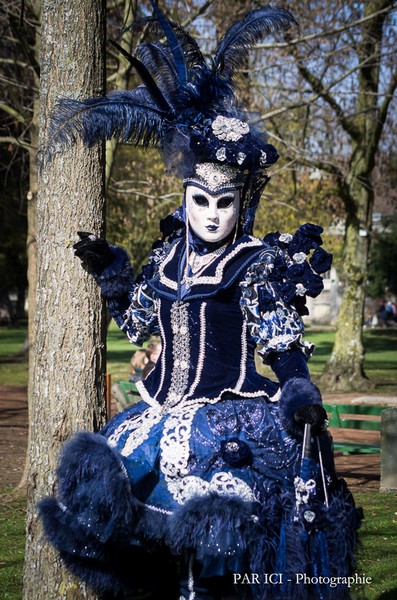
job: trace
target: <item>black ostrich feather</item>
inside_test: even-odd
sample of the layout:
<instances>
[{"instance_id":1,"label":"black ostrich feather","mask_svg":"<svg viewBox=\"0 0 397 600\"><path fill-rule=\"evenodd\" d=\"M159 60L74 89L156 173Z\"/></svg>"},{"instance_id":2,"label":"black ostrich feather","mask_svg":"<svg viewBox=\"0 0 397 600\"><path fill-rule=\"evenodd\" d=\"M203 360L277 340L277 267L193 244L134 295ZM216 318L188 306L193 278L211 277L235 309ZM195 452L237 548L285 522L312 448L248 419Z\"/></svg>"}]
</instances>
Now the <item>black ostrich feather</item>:
<instances>
[{"instance_id":1,"label":"black ostrich feather","mask_svg":"<svg viewBox=\"0 0 397 600\"><path fill-rule=\"evenodd\" d=\"M114 41L110 41L118 50L131 64L136 70L154 102L158 107L158 108L166 113L171 113L172 110L165 97L155 81L146 65L136 57L127 52L124 48Z\"/></svg>"},{"instance_id":2,"label":"black ostrich feather","mask_svg":"<svg viewBox=\"0 0 397 600\"><path fill-rule=\"evenodd\" d=\"M298 26L298 24L292 15L283 8L269 5L262 8L251 11L239 22L231 26L222 39L217 49L214 59L214 68L223 79L231 79L236 69L241 66L248 54L250 49L262 38L271 33L276 33L284 30L292 24Z\"/></svg>"},{"instance_id":3,"label":"black ostrich feather","mask_svg":"<svg viewBox=\"0 0 397 600\"><path fill-rule=\"evenodd\" d=\"M152 6L156 17L162 29L174 58L176 71L181 90L186 87L188 80L188 71L185 56L182 48L171 24L158 8L156 0L149 0Z\"/></svg>"},{"instance_id":4,"label":"black ostrich feather","mask_svg":"<svg viewBox=\"0 0 397 600\"><path fill-rule=\"evenodd\" d=\"M168 47L156 42L142 43L137 49L137 55L140 60L151 73L155 74L157 83L163 94L175 111L176 107L175 98L179 93L179 82L172 54Z\"/></svg>"},{"instance_id":5,"label":"black ostrich feather","mask_svg":"<svg viewBox=\"0 0 397 600\"><path fill-rule=\"evenodd\" d=\"M167 19L168 22L178 40L184 54L184 58L188 71L195 68L201 68L206 64L205 59L198 44L191 34L173 21ZM146 17L138 20L127 28L124 30L127 31L145 28L148 33L152 35L161 46L170 50L170 47L165 45L161 40L164 36L164 32L156 17ZM146 46L145 42L138 47L138 51L141 46Z\"/></svg>"},{"instance_id":6,"label":"black ostrich feather","mask_svg":"<svg viewBox=\"0 0 397 600\"><path fill-rule=\"evenodd\" d=\"M155 106L147 89L142 85L132 91L125 91L121 90L110 92L106 97L91 98L83 101L67 98L61 98L57 103L53 112L49 130L51 145L50 151L54 151L59 147L72 145L79 136L89 148L100 140L116 138L146 147L159 144L163 128L166 121L167 114Z\"/></svg>"}]
</instances>

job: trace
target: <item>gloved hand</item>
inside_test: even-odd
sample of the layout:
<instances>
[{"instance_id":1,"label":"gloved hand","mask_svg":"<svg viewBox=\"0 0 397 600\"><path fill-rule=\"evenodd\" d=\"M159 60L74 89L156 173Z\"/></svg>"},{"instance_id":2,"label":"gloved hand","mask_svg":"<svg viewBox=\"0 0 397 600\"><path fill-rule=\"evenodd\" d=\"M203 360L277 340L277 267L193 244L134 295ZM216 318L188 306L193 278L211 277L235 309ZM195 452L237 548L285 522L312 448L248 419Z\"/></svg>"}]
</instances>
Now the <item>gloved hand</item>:
<instances>
[{"instance_id":1,"label":"gloved hand","mask_svg":"<svg viewBox=\"0 0 397 600\"><path fill-rule=\"evenodd\" d=\"M322 405L318 404L308 404L300 407L294 413L294 420L303 428L306 423L311 424L311 431L312 435L319 435L327 428L328 424L327 414L325 410Z\"/></svg>"},{"instance_id":2,"label":"gloved hand","mask_svg":"<svg viewBox=\"0 0 397 600\"><path fill-rule=\"evenodd\" d=\"M88 268L88 270L99 273L114 260L114 256L110 249L109 245L105 239L96 237L94 234L86 232L77 232L80 239L80 241L73 245L75 252L75 256L81 259L84 266Z\"/></svg>"}]
</instances>

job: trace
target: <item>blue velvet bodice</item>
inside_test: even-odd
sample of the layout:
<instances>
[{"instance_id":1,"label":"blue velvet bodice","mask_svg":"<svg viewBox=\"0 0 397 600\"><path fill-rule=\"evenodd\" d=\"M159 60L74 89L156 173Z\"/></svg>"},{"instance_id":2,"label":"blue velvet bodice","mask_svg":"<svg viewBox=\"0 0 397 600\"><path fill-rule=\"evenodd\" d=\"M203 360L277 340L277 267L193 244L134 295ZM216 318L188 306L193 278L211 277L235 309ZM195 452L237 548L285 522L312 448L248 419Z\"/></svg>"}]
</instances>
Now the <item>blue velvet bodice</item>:
<instances>
[{"instance_id":1,"label":"blue velvet bodice","mask_svg":"<svg viewBox=\"0 0 397 600\"><path fill-rule=\"evenodd\" d=\"M256 372L254 357L255 344L248 336L246 323L239 305L239 288L234 284L231 288L205 300L197 299L187 302L182 302L160 299L158 314L163 351L155 368L146 380L138 384L142 398L150 403L148 396L161 404L172 406L191 399L206 398L211 399L224 397L224 394L248 397L264 395L272 397L278 389L277 385Z\"/></svg>"},{"instance_id":2,"label":"blue velvet bodice","mask_svg":"<svg viewBox=\"0 0 397 600\"><path fill-rule=\"evenodd\" d=\"M237 244L232 245L205 269L189 287L184 286L179 275L184 260L182 239L174 245L161 265L155 277L148 281L148 286L157 299L157 316L163 351L155 368L146 380L137 385L142 396L149 404L155 402L171 407L188 400L221 398L226 394L233 396L253 397L263 395L273 397L279 386L256 373L254 358L255 343L248 334L247 327L240 305L241 292L238 283L239 276L263 248L263 242L246 236Z\"/></svg>"}]
</instances>

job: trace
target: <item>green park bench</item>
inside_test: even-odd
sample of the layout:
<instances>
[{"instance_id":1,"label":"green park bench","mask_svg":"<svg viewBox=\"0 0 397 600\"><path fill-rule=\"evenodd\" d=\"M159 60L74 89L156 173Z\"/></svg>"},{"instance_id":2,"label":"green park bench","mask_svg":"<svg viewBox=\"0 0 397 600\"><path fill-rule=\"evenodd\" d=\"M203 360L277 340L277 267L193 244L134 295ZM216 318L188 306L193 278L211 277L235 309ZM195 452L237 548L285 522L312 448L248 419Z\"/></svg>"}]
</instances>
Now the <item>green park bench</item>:
<instances>
[{"instance_id":1,"label":"green park bench","mask_svg":"<svg viewBox=\"0 0 397 600\"><path fill-rule=\"evenodd\" d=\"M137 402L141 399L140 395L136 387L136 384L128 381L119 380L114 384L112 386L112 392L116 399L116 403L119 410L122 410L133 404Z\"/></svg>"},{"instance_id":2,"label":"green park bench","mask_svg":"<svg viewBox=\"0 0 397 600\"><path fill-rule=\"evenodd\" d=\"M380 416L385 407L379 406L372 406L345 404L336 404L324 403L324 407L328 415L329 421L329 427L335 430L339 429L357 431L381 431L381 423ZM380 443L366 443L353 441L334 441L334 447L335 451L341 451L343 455L362 453L380 453Z\"/></svg>"}]
</instances>

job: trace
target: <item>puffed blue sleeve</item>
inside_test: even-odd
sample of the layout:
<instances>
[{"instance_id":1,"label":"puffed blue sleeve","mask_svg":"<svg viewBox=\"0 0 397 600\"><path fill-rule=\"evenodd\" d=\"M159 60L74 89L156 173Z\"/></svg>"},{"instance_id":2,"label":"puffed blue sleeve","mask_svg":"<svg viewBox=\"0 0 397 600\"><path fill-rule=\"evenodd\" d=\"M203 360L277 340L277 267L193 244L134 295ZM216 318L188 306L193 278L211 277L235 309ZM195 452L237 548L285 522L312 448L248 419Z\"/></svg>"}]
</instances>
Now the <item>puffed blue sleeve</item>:
<instances>
[{"instance_id":1,"label":"puffed blue sleeve","mask_svg":"<svg viewBox=\"0 0 397 600\"><path fill-rule=\"evenodd\" d=\"M251 336L260 347L258 352L264 362L269 363L272 354L298 349L309 359L314 347L311 343L303 340L304 328L301 315L308 313L306 306L306 296L316 297L323 290L323 279L320 274L329 269L332 257L320 247L322 243L321 236L322 228L311 224L307 224L300 227L294 235L277 233L271 234L264 239L264 250L249 268L240 284L241 288L241 306Z\"/></svg>"},{"instance_id":2,"label":"puffed blue sleeve","mask_svg":"<svg viewBox=\"0 0 397 600\"><path fill-rule=\"evenodd\" d=\"M300 407L321 403L321 395L318 389L310 380L307 362L314 349L313 344L303 340L304 328L301 315L308 314L306 306L306 296L316 297L323 290L323 280L320 274L330 268L332 256L320 248L322 241L320 236L322 227L306 223L294 235L277 233L268 235L264 240L266 246L261 254L249 268L240 284L242 291L240 304L250 333L257 344L261 346L258 352L264 362L270 365L277 376L281 386L280 409L280 417L286 429L298 436L301 432L300 427L296 424L294 414Z\"/></svg>"}]
</instances>

